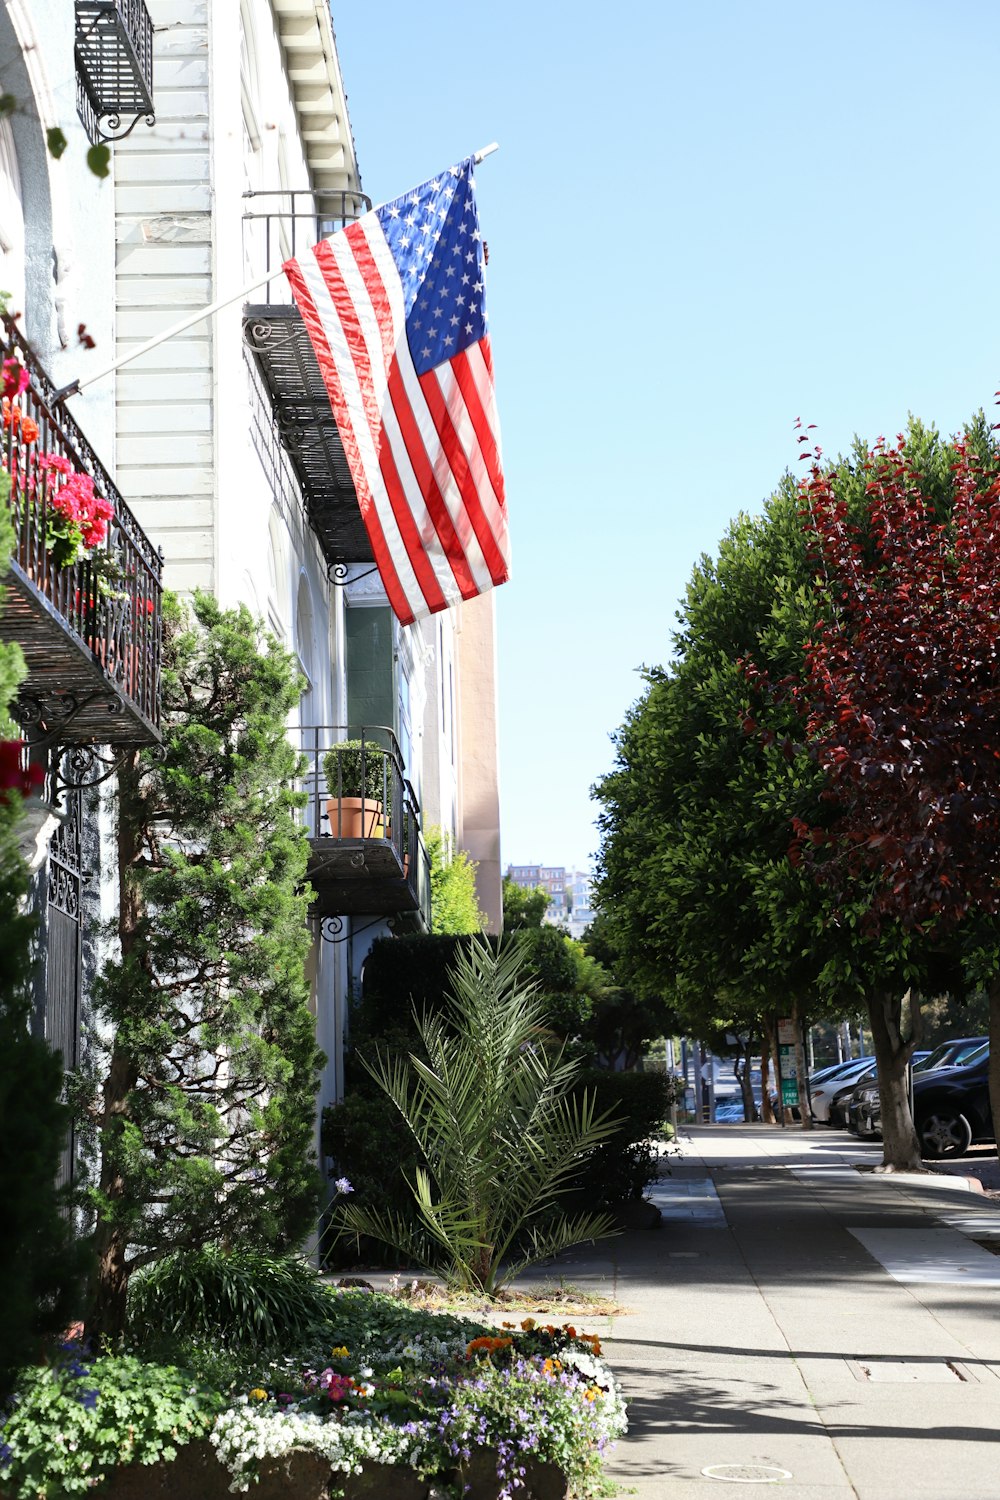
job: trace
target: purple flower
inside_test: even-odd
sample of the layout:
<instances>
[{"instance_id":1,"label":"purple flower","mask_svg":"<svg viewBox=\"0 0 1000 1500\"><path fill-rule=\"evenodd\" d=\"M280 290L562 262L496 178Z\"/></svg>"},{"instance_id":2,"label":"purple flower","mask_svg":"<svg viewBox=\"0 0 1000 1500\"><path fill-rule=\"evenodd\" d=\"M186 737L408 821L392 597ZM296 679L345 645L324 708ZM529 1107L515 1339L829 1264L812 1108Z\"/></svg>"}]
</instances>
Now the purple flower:
<instances>
[{"instance_id":1,"label":"purple flower","mask_svg":"<svg viewBox=\"0 0 1000 1500\"><path fill-rule=\"evenodd\" d=\"M335 1180L334 1185L338 1193L345 1196L355 1192L351 1183L346 1177L342 1177Z\"/></svg>"},{"instance_id":2,"label":"purple flower","mask_svg":"<svg viewBox=\"0 0 1000 1500\"><path fill-rule=\"evenodd\" d=\"M90 1410L96 1409L99 1393L99 1389L91 1389L79 1393L78 1398L80 1403L85 1409Z\"/></svg>"}]
</instances>

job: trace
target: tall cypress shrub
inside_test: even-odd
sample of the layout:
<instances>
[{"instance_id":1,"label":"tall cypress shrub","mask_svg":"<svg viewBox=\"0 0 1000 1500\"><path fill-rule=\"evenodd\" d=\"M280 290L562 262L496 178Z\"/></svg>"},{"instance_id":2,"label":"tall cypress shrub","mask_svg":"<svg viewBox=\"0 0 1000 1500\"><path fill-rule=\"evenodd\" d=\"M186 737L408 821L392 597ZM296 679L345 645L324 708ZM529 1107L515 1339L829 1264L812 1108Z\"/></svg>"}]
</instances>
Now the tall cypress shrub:
<instances>
[{"instance_id":1,"label":"tall cypress shrub","mask_svg":"<svg viewBox=\"0 0 1000 1500\"><path fill-rule=\"evenodd\" d=\"M115 1336L124 1326L128 1280L133 1271L176 1250L217 1242L277 1250L298 1245L315 1222L320 1184L313 1156L314 1102L322 1056L316 1048L305 971L308 948L305 834L294 818L302 797L291 788L299 760L286 738L286 718L300 696L300 678L291 658L244 608L225 612L209 597L197 596L192 616L168 615L164 648L163 705L165 756L139 751L119 775L120 958L108 965L95 991L98 1019L110 1039L104 1076L91 1102L99 1141L100 1174L90 1193L96 1216L96 1268L87 1332Z\"/></svg>"}]
</instances>

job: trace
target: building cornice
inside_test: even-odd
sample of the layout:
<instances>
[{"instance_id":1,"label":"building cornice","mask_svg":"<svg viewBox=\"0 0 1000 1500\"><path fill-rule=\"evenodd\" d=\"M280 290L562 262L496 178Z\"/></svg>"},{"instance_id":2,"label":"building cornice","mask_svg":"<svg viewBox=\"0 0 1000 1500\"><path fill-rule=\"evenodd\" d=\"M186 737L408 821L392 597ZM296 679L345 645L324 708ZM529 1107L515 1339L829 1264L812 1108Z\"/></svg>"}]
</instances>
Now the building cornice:
<instances>
[{"instance_id":1,"label":"building cornice","mask_svg":"<svg viewBox=\"0 0 1000 1500\"><path fill-rule=\"evenodd\" d=\"M326 191L360 191L361 184L328 0L272 0L280 41L286 56L287 71L313 187Z\"/></svg>"}]
</instances>

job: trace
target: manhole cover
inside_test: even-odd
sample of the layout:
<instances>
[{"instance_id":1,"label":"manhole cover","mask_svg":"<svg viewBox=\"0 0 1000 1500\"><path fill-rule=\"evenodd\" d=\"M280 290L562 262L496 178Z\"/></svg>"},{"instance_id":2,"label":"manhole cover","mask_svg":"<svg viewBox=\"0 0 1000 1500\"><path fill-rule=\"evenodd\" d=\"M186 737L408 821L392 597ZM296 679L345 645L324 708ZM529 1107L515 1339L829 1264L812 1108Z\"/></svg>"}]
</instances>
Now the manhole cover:
<instances>
[{"instance_id":1,"label":"manhole cover","mask_svg":"<svg viewBox=\"0 0 1000 1500\"><path fill-rule=\"evenodd\" d=\"M745 1465L716 1465L705 1467L700 1471L703 1476L716 1480L741 1483L776 1483L793 1477L790 1471L771 1465L743 1464Z\"/></svg>"}]
</instances>

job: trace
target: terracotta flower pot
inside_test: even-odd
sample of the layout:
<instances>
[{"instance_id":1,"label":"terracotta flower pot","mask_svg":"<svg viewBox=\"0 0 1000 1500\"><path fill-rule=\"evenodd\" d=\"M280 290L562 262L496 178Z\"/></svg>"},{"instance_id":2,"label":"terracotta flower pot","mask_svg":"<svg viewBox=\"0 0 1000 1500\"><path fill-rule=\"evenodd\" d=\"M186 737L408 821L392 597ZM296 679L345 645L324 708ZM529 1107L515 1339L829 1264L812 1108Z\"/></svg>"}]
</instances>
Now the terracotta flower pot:
<instances>
[{"instance_id":1,"label":"terracotta flower pot","mask_svg":"<svg viewBox=\"0 0 1000 1500\"><path fill-rule=\"evenodd\" d=\"M377 838L382 839L388 837L382 801L353 797L329 798L327 805L330 835L334 838L347 839Z\"/></svg>"}]
</instances>

